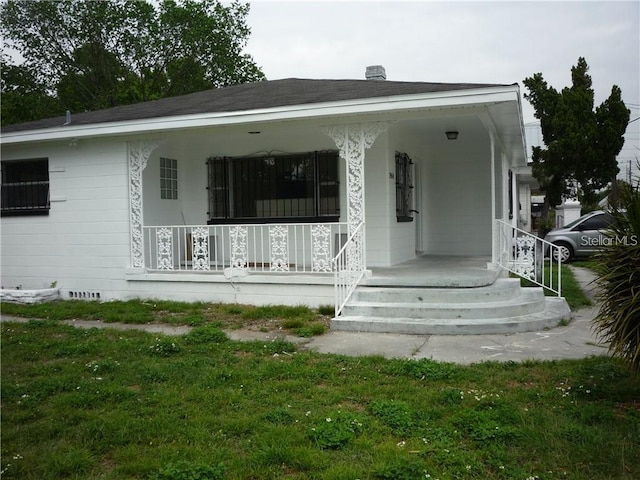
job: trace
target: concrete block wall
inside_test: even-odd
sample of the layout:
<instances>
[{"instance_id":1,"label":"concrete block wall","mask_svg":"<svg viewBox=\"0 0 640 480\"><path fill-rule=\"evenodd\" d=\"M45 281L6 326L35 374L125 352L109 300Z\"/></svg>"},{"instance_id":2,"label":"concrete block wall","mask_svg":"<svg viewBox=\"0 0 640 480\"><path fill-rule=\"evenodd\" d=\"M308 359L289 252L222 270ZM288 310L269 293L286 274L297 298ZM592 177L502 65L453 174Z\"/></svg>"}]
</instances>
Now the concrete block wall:
<instances>
[{"instance_id":1,"label":"concrete block wall","mask_svg":"<svg viewBox=\"0 0 640 480\"><path fill-rule=\"evenodd\" d=\"M34 144L28 148L18 147L3 150L2 160L13 160L35 158L49 158L49 169L51 208L48 216L19 216L2 218L2 286L12 288L19 284L25 289L45 289L55 282L64 298L68 291L89 290L94 291L111 290L115 284L124 284L123 273L130 263L129 201L128 184L127 151L125 141L106 140L81 140L76 143L61 142Z\"/></svg>"}]
</instances>

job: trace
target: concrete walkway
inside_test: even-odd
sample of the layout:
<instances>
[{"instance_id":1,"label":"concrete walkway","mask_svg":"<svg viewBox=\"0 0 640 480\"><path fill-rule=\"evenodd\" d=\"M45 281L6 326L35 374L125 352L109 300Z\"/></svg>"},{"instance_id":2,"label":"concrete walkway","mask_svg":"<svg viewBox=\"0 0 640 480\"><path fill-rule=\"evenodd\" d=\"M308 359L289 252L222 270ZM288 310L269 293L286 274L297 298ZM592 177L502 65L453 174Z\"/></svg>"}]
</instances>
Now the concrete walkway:
<instances>
[{"instance_id":1,"label":"concrete walkway","mask_svg":"<svg viewBox=\"0 0 640 480\"><path fill-rule=\"evenodd\" d=\"M510 361L575 359L607 354L607 347L598 340L591 330L591 321L599 311L597 305L572 312L572 319L569 325L538 332L495 335L410 335L330 331L326 335L310 338L284 336L278 332L261 332L234 330L226 332L231 339L240 341L284 339L298 344L301 349L352 356L379 355L389 358L411 358L416 359L429 358L434 360L466 364L488 361ZM181 335L190 331L190 327L176 327L158 324L150 325L131 325L93 321L70 321L61 322L81 328L105 328L125 330L137 329L169 335ZM576 277L588 296L595 300L596 294L592 283L595 277L587 268L571 267ZM28 321L24 319L1 315L0 321Z\"/></svg>"},{"instance_id":2,"label":"concrete walkway","mask_svg":"<svg viewBox=\"0 0 640 480\"><path fill-rule=\"evenodd\" d=\"M572 320L569 325L539 332L532 332L503 335L436 335L428 336L347 332L332 332L312 339L303 347L323 353L333 353L354 356L377 354L390 358L398 357L418 359L425 358L462 364L469 364L484 361L502 361L547 360L578 358L606 354L607 348L598 341L591 331L591 320L597 312L596 306L574 312Z\"/></svg>"}]
</instances>

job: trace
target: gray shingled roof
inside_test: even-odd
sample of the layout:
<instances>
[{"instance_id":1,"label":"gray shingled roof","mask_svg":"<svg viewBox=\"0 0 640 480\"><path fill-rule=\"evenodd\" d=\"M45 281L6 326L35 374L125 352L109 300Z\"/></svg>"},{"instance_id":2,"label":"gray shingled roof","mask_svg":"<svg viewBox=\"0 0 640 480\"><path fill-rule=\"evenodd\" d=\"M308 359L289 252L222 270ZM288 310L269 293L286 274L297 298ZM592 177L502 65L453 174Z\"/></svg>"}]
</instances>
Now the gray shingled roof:
<instances>
[{"instance_id":1,"label":"gray shingled roof","mask_svg":"<svg viewBox=\"0 0 640 480\"><path fill-rule=\"evenodd\" d=\"M193 114L230 112L329 102L448 91L504 86L493 84L440 83L383 81L365 80L320 80L291 78L279 80L255 82L204 91L186 95L83 113L72 113L72 125L81 125L146 119ZM53 118L6 126L2 128L2 133L61 127L65 122L65 117Z\"/></svg>"}]
</instances>

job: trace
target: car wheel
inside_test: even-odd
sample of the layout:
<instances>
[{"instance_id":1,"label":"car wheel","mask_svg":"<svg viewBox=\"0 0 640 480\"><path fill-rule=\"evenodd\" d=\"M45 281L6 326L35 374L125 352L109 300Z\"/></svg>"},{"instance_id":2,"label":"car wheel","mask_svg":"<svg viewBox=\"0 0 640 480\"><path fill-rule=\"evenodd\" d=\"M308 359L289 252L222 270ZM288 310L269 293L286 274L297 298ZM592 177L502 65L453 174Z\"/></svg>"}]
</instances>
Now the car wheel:
<instances>
[{"instance_id":1,"label":"car wheel","mask_svg":"<svg viewBox=\"0 0 640 480\"><path fill-rule=\"evenodd\" d=\"M566 263L570 261L573 257L574 253L572 247L568 244L563 242L559 242L554 244L559 248L553 249L553 259L557 261L559 259L561 263Z\"/></svg>"}]
</instances>

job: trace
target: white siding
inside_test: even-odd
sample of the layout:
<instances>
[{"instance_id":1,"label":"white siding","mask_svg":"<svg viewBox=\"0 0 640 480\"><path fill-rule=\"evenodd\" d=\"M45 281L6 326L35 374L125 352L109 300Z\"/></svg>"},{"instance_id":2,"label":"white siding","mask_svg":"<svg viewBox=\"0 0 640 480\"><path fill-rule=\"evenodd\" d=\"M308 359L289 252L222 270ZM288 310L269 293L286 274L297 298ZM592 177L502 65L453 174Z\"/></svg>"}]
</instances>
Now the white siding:
<instances>
[{"instance_id":1,"label":"white siding","mask_svg":"<svg viewBox=\"0 0 640 480\"><path fill-rule=\"evenodd\" d=\"M451 154L433 154L425 164L421 174L422 190L422 205L420 210L423 232L423 249L426 254L447 255L491 255L491 187L490 152L480 149L476 151L465 150Z\"/></svg>"},{"instance_id":2,"label":"white siding","mask_svg":"<svg viewBox=\"0 0 640 480\"><path fill-rule=\"evenodd\" d=\"M391 181L388 176L389 168L389 156L387 134L382 134L370 149L365 151L365 210L367 257L367 266L390 266L390 206L389 202Z\"/></svg>"},{"instance_id":3,"label":"white siding","mask_svg":"<svg viewBox=\"0 0 640 480\"><path fill-rule=\"evenodd\" d=\"M2 217L2 287L11 288L21 285L25 288L44 288L55 282L66 292L70 290L99 291L111 289L114 283L124 284L123 274L129 263L129 212L126 143L115 140L83 140L73 147L63 142L37 144L27 148L3 148L2 160L45 157L49 159L51 208L48 216Z\"/></svg>"}]
</instances>

